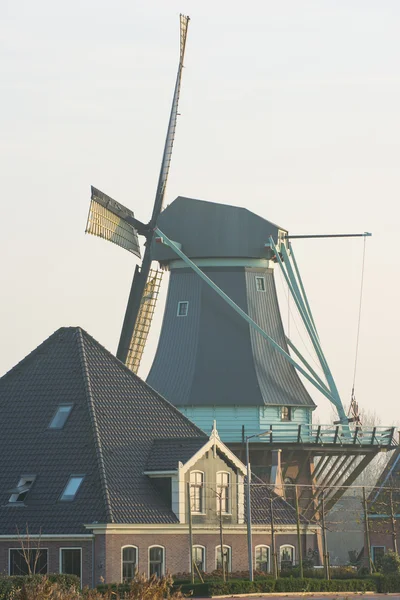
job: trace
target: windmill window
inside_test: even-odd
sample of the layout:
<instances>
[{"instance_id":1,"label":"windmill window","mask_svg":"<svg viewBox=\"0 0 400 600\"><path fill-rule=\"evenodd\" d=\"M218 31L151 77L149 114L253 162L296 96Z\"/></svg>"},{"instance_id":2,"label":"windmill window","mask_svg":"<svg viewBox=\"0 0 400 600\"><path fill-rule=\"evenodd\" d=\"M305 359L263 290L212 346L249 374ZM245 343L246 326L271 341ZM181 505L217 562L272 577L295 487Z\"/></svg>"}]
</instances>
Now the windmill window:
<instances>
[{"instance_id":1,"label":"windmill window","mask_svg":"<svg viewBox=\"0 0 400 600\"><path fill-rule=\"evenodd\" d=\"M71 476L64 490L60 499L63 501L70 501L74 500L77 493L84 478L84 476Z\"/></svg>"},{"instance_id":2,"label":"windmill window","mask_svg":"<svg viewBox=\"0 0 400 600\"><path fill-rule=\"evenodd\" d=\"M256 279L256 290L260 292L265 292L265 279L264 277L256 276L255 281Z\"/></svg>"},{"instance_id":3,"label":"windmill window","mask_svg":"<svg viewBox=\"0 0 400 600\"><path fill-rule=\"evenodd\" d=\"M68 418L73 406L72 403L68 405L59 405L55 414L48 428L55 429L62 429L64 426Z\"/></svg>"},{"instance_id":4,"label":"windmill window","mask_svg":"<svg viewBox=\"0 0 400 600\"><path fill-rule=\"evenodd\" d=\"M188 313L188 306L189 302L187 301L181 301L179 302L178 303L177 316L180 317L186 317Z\"/></svg>"},{"instance_id":5,"label":"windmill window","mask_svg":"<svg viewBox=\"0 0 400 600\"><path fill-rule=\"evenodd\" d=\"M16 488L10 490L11 494L9 501L11 503L23 503L25 500L35 480L35 476L25 476L21 477Z\"/></svg>"},{"instance_id":6,"label":"windmill window","mask_svg":"<svg viewBox=\"0 0 400 600\"><path fill-rule=\"evenodd\" d=\"M282 406L281 409L281 421L291 421L292 419L292 412L291 407L286 406Z\"/></svg>"}]
</instances>

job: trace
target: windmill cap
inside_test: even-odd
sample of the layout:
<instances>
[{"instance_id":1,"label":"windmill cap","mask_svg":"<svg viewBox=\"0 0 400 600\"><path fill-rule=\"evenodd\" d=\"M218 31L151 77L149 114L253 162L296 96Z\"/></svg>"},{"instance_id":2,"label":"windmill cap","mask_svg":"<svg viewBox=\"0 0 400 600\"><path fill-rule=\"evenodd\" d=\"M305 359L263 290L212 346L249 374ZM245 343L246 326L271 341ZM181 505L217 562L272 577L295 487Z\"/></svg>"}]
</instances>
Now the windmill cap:
<instances>
[{"instance_id":1,"label":"windmill cap","mask_svg":"<svg viewBox=\"0 0 400 600\"><path fill-rule=\"evenodd\" d=\"M271 251L267 246L270 236L277 242L279 231L288 234L286 230L244 208L223 204L179 196L160 214L157 224L158 228L170 239L180 244L184 253L191 259L206 258L271 258ZM176 254L165 245L154 243L152 249L152 258L162 263L167 263L177 258Z\"/></svg>"}]
</instances>

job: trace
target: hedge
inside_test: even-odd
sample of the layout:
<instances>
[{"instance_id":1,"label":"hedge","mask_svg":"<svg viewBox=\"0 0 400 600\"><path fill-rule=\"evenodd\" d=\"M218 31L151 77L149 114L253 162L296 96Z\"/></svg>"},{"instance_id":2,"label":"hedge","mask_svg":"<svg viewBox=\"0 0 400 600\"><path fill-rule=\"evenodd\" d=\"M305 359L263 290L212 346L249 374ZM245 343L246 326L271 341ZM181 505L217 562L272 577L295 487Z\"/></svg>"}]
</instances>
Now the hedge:
<instances>
[{"instance_id":1,"label":"hedge","mask_svg":"<svg viewBox=\"0 0 400 600\"><path fill-rule=\"evenodd\" d=\"M25 584L34 581L39 581L44 577L40 575L26 576L8 576L0 575L0 600L7 600L13 597L14 593L14 590L19 589ZM69 590L71 587L80 588L80 582L79 578L73 575L59 574L51 574L46 575L47 579L53 583L58 583L63 590Z\"/></svg>"}]
</instances>

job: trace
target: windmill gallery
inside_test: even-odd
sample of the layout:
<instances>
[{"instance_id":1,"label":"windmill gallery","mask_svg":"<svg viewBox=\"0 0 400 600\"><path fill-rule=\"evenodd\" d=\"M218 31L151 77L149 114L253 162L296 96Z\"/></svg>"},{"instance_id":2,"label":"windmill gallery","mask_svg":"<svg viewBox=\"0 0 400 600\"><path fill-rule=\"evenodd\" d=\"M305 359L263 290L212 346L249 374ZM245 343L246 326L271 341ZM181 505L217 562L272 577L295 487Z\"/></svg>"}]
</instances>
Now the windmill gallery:
<instances>
[{"instance_id":1,"label":"windmill gallery","mask_svg":"<svg viewBox=\"0 0 400 600\"><path fill-rule=\"evenodd\" d=\"M222 570L277 571L284 562L294 564L309 554L321 564L324 552L320 523L321 508L329 511L343 494L344 486L350 486L379 451L394 449L393 428L360 429L356 414L349 420L322 348L288 231L243 208L179 196L164 210L163 205L174 140L189 18L181 15L179 66L154 205L149 223L138 222L132 211L93 187L86 232L111 241L141 259L139 236L145 237L144 257L135 271L116 358L79 327L59 329L0 380L0 390L4 425L0 451L8 466L1 471L0 534L0 570L18 575L24 568L17 539L28 523L32 542L40 540L39 571L77 574L84 585L129 580L137 570L150 574ZM293 342L285 335L275 285L275 271L281 271L317 357L322 376L309 364ZM170 271L168 294L158 348L146 383L137 376L164 270ZM334 406L339 419L334 425L313 425L312 417L316 404L300 379L299 373ZM12 428L18 417L19 437ZM19 445L21 435L31 443ZM329 492L319 492L329 483Z\"/></svg>"}]
</instances>

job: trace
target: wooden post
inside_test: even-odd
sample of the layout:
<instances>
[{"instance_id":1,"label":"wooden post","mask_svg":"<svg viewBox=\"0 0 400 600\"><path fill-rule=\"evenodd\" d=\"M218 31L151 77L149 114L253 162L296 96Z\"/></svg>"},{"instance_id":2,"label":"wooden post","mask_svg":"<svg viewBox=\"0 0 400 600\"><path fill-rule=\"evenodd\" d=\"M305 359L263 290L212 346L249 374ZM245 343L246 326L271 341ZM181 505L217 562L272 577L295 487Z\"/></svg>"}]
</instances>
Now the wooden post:
<instances>
[{"instance_id":1,"label":"wooden post","mask_svg":"<svg viewBox=\"0 0 400 600\"><path fill-rule=\"evenodd\" d=\"M363 503L364 519L365 535L367 550L368 562L368 566L369 574L372 574L372 569L371 548L370 541L369 524L367 506L365 487L363 487Z\"/></svg>"},{"instance_id":2,"label":"wooden post","mask_svg":"<svg viewBox=\"0 0 400 600\"><path fill-rule=\"evenodd\" d=\"M190 488L190 481L187 484L187 491L188 513L189 532L190 558L190 562L191 582L194 583L195 578L194 569L193 546L193 542L192 519L191 503Z\"/></svg>"},{"instance_id":3,"label":"wooden post","mask_svg":"<svg viewBox=\"0 0 400 600\"><path fill-rule=\"evenodd\" d=\"M276 580L278 577L278 568L276 550L275 537L274 518L273 499L271 496L270 500L270 504L271 526L271 543L272 557L273 575Z\"/></svg>"},{"instance_id":4,"label":"wooden post","mask_svg":"<svg viewBox=\"0 0 400 600\"><path fill-rule=\"evenodd\" d=\"M327 545L326 532L325 513L325 509L324 490L322 490L321 495L321 512L322 530L323 552L323 558L325 577L328 581L330 578L329 565Z\"/></svg>"},{"instance_id":5,"label":"wooden post","mask_svg":"<svg viewBox=\"0 0 400 600\"><path fill-rule=\"evenodd\" d=\"M392 532L393 546L393 550L396 554L398 553L397 542L396 523L393 505L393 498L392 489L390 489L390 512L391 520Z\"/></svg>"},{"instance_id":6,"label":"wooden post","mask_svg":"<svg viewBox=\"0 0 400 600\"><path fill-rule=\"evenodd\" d=\"M298 550L299 562L300 578L303 579L303 569L302 548L300 528L300 516L299 512L298 491L298 487L296 484L295 489L295 500L296 516L297 532Z\"/></svg>"}]
</instances>

